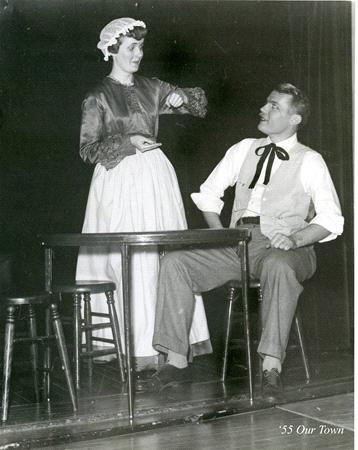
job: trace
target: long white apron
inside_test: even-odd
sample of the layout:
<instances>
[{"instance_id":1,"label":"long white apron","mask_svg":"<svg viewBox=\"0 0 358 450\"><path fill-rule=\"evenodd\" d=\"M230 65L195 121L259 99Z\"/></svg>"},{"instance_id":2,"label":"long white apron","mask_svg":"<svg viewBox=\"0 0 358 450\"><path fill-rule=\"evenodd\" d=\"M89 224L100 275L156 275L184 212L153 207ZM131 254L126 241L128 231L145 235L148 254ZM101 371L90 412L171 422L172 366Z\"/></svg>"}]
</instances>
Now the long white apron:
<instances>
[{"instance_id":1,"label":"long white apron","mask_svg":"<svg viewBox=\"0 0 358 450\"><path fill-rule=\"evenodd\" d=\"M96 164L90 188L82 233L93 233L159 231L187 229L184 209L174 168L161 150L157 149L143 153L139 152L126 158L113 169L107 171L101 164ZM133 347L135 357L146 357L158 354L152 347L157 293L157 284L160 260L156 245L132 250L131 265L131 304ZM116 284L115 303L121 326L123 340L123 310L120 248L112 247L81 247L78 255L76 280L113 280ZM209 339L209 334L203 301L201 295L196 295L195 310L190 335L191 344ZM91 295L92 310L98 312L107 312L107 306L104 294ZM111 338L110 329L97 330L97 336ZM101 322L100 317L95 320Z\"/></svg>"}]
</instances>

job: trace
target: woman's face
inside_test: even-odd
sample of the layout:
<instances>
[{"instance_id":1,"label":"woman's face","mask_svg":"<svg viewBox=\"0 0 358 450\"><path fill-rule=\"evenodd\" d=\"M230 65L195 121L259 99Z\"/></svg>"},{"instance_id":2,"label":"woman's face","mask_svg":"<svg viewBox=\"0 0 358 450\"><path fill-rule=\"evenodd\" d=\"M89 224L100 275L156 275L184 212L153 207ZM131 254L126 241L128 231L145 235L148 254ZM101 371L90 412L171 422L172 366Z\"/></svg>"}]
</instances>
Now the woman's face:
<instances>
[{"instance_id":1,"label":"woman's face","mask_svg":"<svg viewBox=\"0 0 358 450\"><path fill-rule=\"evenodd\" d=\"M139 41L131 37L124 37L117 54L113 54L113 59L118 67L125 72L131 74L137 72L139 68L143 55L144 38Z\"/></svg>"}]
</instances>

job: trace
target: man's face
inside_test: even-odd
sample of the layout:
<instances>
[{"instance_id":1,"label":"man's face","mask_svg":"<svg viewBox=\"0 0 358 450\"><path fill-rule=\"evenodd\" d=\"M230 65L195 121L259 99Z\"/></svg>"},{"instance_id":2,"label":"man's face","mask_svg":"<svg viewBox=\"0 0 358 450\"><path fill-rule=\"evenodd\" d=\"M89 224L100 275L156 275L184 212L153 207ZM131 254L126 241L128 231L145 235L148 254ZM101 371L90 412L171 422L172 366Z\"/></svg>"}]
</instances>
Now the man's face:
<instances>
[{"instance_id":1,"label":"man's face","mask_svg":"<svg viewBox=\"0 0 358 450\"><path fill-rule=\"evenodd\" d=\"M258 125L259 130L270 137L273 142L278 142L287 138L293 134L296 131L297 127L301 120L301 116L297 114L291 104L292 95L276 92L278 91L272 91L267 100L266 104L261 107L259 117L260 115L260 121Z\"/></svg>"}]
</instances>

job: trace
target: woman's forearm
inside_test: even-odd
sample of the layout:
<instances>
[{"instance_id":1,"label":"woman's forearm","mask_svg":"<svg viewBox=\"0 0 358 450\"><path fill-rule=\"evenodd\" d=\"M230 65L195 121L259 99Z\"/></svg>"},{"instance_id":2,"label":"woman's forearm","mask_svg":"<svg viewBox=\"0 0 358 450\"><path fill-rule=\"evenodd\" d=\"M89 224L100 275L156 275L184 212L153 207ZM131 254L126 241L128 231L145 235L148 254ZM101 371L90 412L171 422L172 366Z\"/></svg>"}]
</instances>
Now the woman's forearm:
<instances>
[{"instance_id":1,"label":"woman's forearm","mask_svg":"<svg viewBox=\"0 0 358 450\"><path fill-rule=\"evenodd\" d=\"M127 156L135 154L136 150L132 144L128 135L125 139L120 135L114 135L116 136L111 136L101 141L94 142L81 145L80 150L80 157L86 162L94 164L99 163L103 165L116 161L118 162Z\"/></svg>"},{"instance_id":2,"label":"woman's forearm","mask_svg":"<svg viewBox=\"0 0 358 450\"><path fill-rule=\"evenodd\" d=\"M224 228L220 219L220 218L219 214L212 212L208 212L204 211L203 214L209 228Z\"/></svg>"}]
</instances>

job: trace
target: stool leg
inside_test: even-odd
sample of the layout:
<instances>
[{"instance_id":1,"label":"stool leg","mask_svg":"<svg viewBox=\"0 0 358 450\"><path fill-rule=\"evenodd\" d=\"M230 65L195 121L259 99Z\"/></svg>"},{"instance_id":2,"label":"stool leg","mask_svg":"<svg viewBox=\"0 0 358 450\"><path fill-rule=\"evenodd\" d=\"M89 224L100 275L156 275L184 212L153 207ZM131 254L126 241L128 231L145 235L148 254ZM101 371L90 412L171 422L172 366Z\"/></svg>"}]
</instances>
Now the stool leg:
<instances>
[{"instance_id":1,"label":"stool leg","mask_svg":"<svg viewBox=\"0 0 358 450\"><path fill-rule=\"evenodd\" d=\"M44 357L44 362L43 385L43 399L46 403L50 401L50 388L51 384L50 382L51 360L51 351L50 342L48 339L45 344ZM45 335L46 337L50 336L51 332L50 313L49 309L46 307L45 316Z\"/></svg>"},{"instance_id":2,"label":"stool leg","mask_svg":"<svg viewBox=\"0 0 358 450\"><path fill-rule=\"evenodd\" d=\"M123 358L123 354L120 335L120 330L119 325L118 318L114 304L114 300L113 291L107 291L105 294L107 299L108 309L113 337L117 354L120 372L121 381L124 382L125 380L125 371Z\"/></svg>"},{"instance_id":3,"label":"stool leg","mask_svg":"<svg viewBox=\"0 0 358 450\"><path fill-rule=\"evenodd\" d=\"M6 422L8 417L9 397L10 382L12 361L13 350L13 346L15 327L15 307L9 306L7 309L7 314L5 332L4 352L3 375L2 402L2 410L1 414L2 418L2 422Z\"/></svg>"},{"instance_id":4,"label":"stool leg","mask_svg":"<svg viewBox=\"0 0 358 450\"><path fill-rule=\"evenodd\" d=\"M89 293L84 293L84 312L85 326L88 327L92 326L91 303L91 298ZM93 348L92 343L92 330L89 328L86 328L85 332L86 340L86 352L92 352ZM87 358L88 370L89 386L92 387L93 367L93 360L91 356Z\"/></svg>"},{"instance_id":5,"label":"stool leg","mask_svg":"<svg viewBox=\"0 0 358 450\"><path fill-rule=\"evenodd\" d=\"M76 396L72 380L69 361L65 342L62 325L58 311L58 307L55 303L50 305L53 325L57 343L58 350L60 355L62 367L65 373L65 376L70 396L74 412L77 411L77 403Z\"/></svg>"},{"instance_id":6,"label":"stool leg","mask_svg":"<svg viewBox=\"0 0 358 450\"><path fill-rule=\"evenodd\" d=\"M307 355L305 348L305 346L302 331L301 320L300 316L298 312L296 312L295 319L295 326L297 335L299 342L301 354L305 372L306 378L307 385L310 381L310 373Z\"/></svg>"},{"instance_id":7,"label":"stool leg","mask_svg":"<svg viewBox=\"0 0 358 450\"><path fill-rule=\"evenodd\" d=\"M74 354L75 376L75 384L76 390L80 390L80 353L82 341L81 324L81 294L73 294L73 308L74 320L73 318L74 328L73 332L74 338Z\"/></svg>"},{"instance_id":8,"label":"stool leg","mask_svg":"<svg viewBox=\"0 0 358 450\"><path fill-rule=\"evenodd\" d=\"M36 404L40 402L39 388L38 371L38 345L36 341L31 343L30 347L32 358L33 375ZM29 305L29 322L30 338L37 338L37 333L36 316L35 311L32 305Z\"/></svg>"},{"instance_id":9,"label":"stool leg","mask_svg":"<svg viewBox=\"0 0 358 450\"><path fill-rule=\"evenodd\" d=\"M221 377L221 381L225 383L227 373L228 351L231 332L232 320L232 315L233 303L235 296L235 288L230 287L228 291L228 298L229 304L227 310L227 312L225 334L224 349L223 364Z\"/></svg>"},{"instance_id":10,"label":"stool leg","mask_svg":"<svg viewBox=\"0 0 358 450\"><path fill-rule=\"evenodd\" d=\"M259 333L258 335L260 340L262 333L262 303L263 299L261 287L258 287L258 328ZM259 370L259 374L260 386L262 383L262 366L263 360L259 353L258 352L259 366L258 364Z\"/></svg>"}]
</instances>

